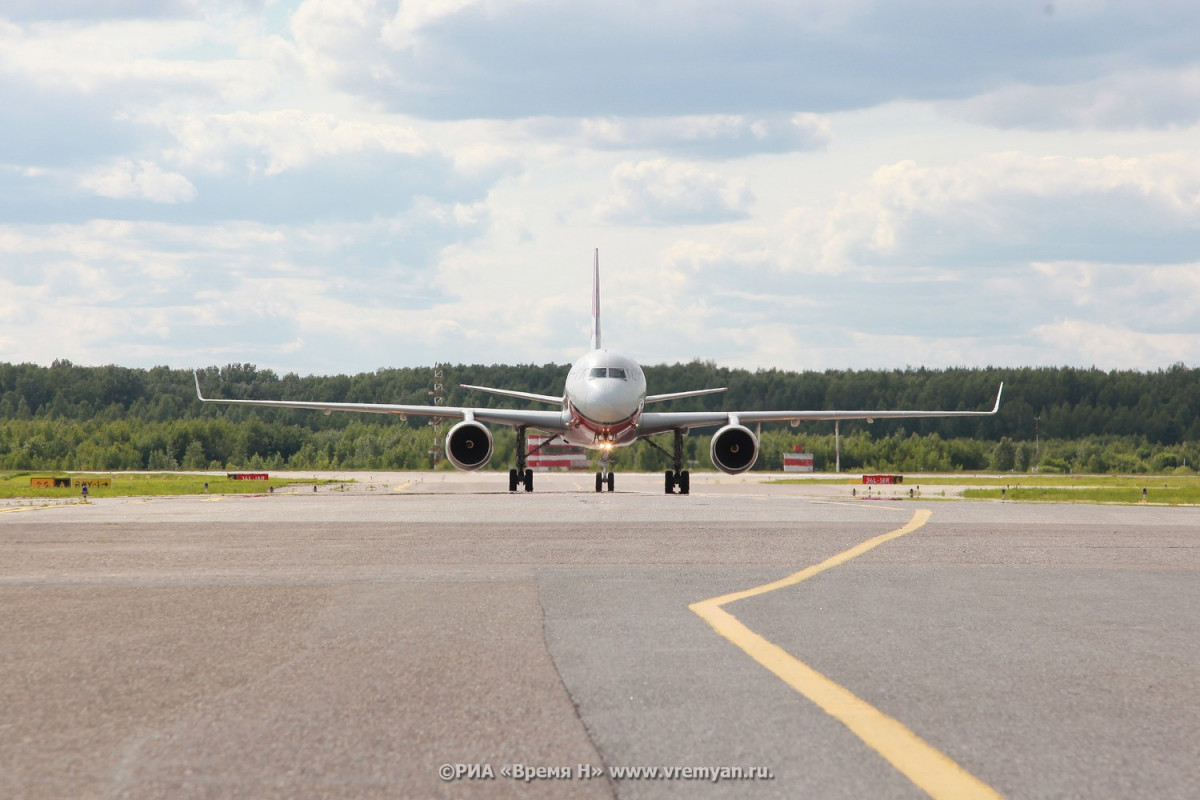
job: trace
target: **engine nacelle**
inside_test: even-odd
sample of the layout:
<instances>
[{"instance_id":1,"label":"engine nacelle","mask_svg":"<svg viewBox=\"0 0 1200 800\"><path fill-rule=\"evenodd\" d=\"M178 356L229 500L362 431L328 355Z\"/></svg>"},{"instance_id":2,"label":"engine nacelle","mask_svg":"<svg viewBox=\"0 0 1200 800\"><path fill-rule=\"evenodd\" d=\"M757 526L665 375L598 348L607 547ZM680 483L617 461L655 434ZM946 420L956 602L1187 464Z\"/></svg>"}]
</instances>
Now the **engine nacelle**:
<instances>
[{"instance_id":1,"label":"engine nacelle","mask_svg":"<svg viewBox=\"0 0 1200 800\"><path fill-rule=\"evenodd\" d=\"M474 470L483 467L490 459L493 452L493 440L489 429L482 424L471 420L465 420L453 426L447 434L445 446L447 457L456 468L463 470Z\"/></svg>"},{"instance_id":2,"label":"engine nacelle","mask_svg":"<svg viewBox=\"0 0 1200 800\"><path fill-rule=\"evenodd\" d=\"M716 431L711 440L710 457L715 467L728 474L740 474L750 469L755 463L758 453L758 441L749 429L741 425L727 425Z\"/></svg>"}]
</instances>

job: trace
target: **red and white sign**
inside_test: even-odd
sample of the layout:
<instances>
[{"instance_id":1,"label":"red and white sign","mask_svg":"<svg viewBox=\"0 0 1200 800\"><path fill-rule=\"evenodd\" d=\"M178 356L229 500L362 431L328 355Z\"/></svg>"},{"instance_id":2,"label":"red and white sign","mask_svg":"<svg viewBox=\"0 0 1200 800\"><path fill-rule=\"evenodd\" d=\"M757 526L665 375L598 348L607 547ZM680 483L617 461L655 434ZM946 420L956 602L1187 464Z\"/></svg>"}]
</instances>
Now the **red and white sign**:
<instances>
[{"instance_id":1,"label":"red and white sign","mask_svg":"<svg viewBox=\"0 0 1200 800\"><path fill-rule=\"evenodd\" d=\"M783 470L786 472L814 472L814 459L813 454L804 452L803 446L795 446L793 453L785 453L783 456Z\"/></svg>"},{"instance_id":2,"label":"red and white sign","mask_svg":"<svg viewBox=\"0 0 1200 800\"><path fill-rule=\"evenodd\" d=\"M862 483L866 485L889 485L903 483L903 475L870 475L864 474L862 477Z\"/></svg>"},{"instance_id":3,"label":"red and white sign","mask_svg":"<svg viewBox=\"0 0 1200 800\"><path fill-rule=\"evenodd\" d=\"M548 445L543 444L552 437L542 435L530 435L527 440L529 449L533 450L541 445L540 449L528 456L527 463L529 468L542 471L559 470L586 470L590 469L586 452L582 447L564 443L560 440Z\"/></svg>"}]
</instances>

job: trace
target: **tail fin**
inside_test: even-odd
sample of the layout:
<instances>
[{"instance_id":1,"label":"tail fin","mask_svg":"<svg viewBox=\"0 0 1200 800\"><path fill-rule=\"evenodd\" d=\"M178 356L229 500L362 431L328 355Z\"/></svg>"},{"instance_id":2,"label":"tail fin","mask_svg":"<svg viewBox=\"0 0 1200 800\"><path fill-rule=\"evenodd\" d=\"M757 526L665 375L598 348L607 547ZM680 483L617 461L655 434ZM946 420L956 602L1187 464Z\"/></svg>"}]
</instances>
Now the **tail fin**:
<instances>
[{"instance_id":1,"label":"tail fin","mask_svg":"<svg viewBox=\"0 0 1200 800\"><path fill-rule=\"evenodd\" d=\"M592 321L591 346L593 350L601 349L600 289L599 278L598 247L594 254L593 286L592 301Z\"/></svg>"}]
</instances>

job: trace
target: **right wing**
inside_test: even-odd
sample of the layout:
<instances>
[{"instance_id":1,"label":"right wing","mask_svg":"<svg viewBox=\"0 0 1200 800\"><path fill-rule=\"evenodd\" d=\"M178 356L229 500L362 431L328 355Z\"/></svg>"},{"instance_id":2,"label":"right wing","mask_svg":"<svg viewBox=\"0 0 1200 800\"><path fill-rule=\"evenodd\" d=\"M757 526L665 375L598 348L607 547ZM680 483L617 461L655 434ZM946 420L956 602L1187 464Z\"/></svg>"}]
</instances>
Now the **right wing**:
<instances>
[{"instance_id":1,"label":"right wing","mask_svg":"<svg viewBox=\"0 0 1200 800\"><path fill-rule=\"evenodd\" d=\"M753 423L849 420L865 420L869 422L880 419L948 417L978 417L995 415L999 410L1003 386L1002 382L998 389L993 409L986 411L902 410L853 411L826 410L681 412L646 412L640 418L638 425L639 436L647 436L673 430Z\"/></svg>"},{"instance_id":2,"label":"right wing","mask_svg":"<svg viewBox=\"0 0 1200 800\"><path fill-rule=\"evenodd\" d=\"M220 399L205 398L201 393L198 372L194 371L197 397L201 402L234 405L243 405L314 410L330 413L337 411L389 414L402 417L415 416L470 420L513 427L526 426L549 432L562 432L566 430L569 418L564 410L553 411L413 405L333 402Z\"/></svg>"}]
</instances>

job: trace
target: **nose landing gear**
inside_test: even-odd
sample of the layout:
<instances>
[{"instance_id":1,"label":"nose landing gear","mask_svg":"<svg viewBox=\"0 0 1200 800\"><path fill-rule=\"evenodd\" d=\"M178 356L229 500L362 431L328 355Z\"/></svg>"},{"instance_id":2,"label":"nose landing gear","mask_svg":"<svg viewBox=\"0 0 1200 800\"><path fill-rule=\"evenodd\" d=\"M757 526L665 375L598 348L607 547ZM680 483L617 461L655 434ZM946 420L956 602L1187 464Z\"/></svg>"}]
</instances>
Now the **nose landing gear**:
<instances>
[{"instance_id":1,"label":"nose landing gear","mask_svg":"<svg viewBox=\"0 0 1200 800\"><path fill-rule=\"evenodd\" d=\"M613 492L615 484L615 476L610 467L611 449L605 449L601 458L601 470L596 473L595 480L595 489L596 493L603 492L606 486L609 493Z\"/></svg>"}]
</instances>

